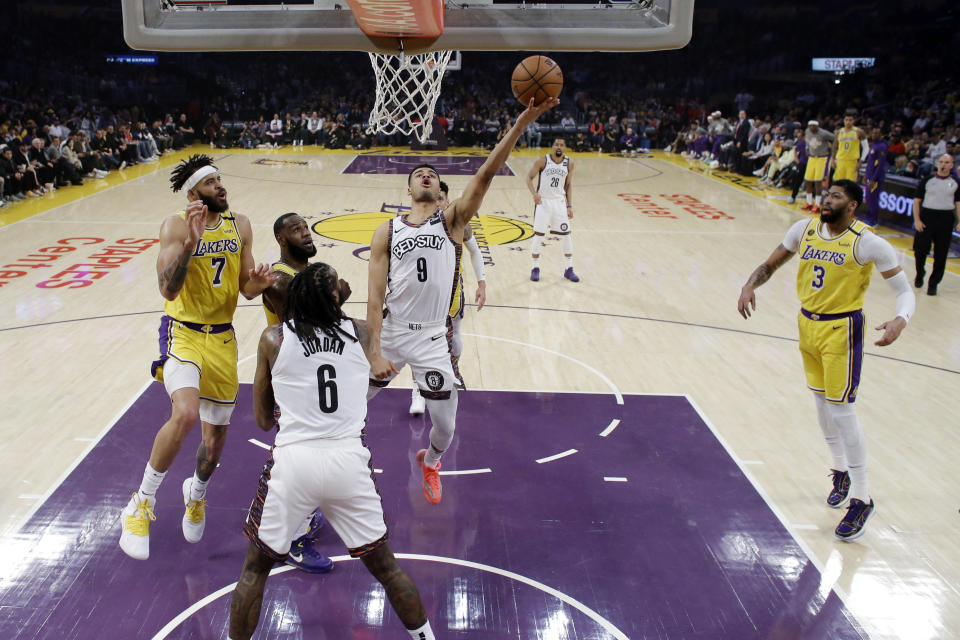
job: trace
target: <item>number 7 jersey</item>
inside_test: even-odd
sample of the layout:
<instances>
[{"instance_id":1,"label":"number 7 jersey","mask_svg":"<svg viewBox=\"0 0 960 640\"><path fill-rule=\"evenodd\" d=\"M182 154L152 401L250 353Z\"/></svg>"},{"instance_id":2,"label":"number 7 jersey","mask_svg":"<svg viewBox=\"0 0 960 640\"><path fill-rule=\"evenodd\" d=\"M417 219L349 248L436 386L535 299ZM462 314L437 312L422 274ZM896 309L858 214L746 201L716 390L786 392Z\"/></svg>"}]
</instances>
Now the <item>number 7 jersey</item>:
<instances>
[{"instance_id":1,"label":"number 7 jersey","mask_svg":"<svg viewBox=\"0 0 960 640\"><path fill-rule=\"evenodd\" d=\"M234 217L228 212L224 212L215 228L206 228L194 251L189 263L185 281L180 293L174 300L165 302L164 312L176 320L201 324L231 324L238 303L242 242ZM185 220L185 211L177 214Z\"/></svg>"},{"instance_id":2,"label":"number 7 jersey","mask_svg":"<svg viewBox=\"0 0 960 640\"><path fill-rule=\"evenodd\" d=\"M453 241L442 211L438 211L420 225L409 223L407 215L399 216L390 221L388 229L389 256L388 287L385 303L390 315L396 320L408 323L429 324L445 322L450 310L452 300L458 281L462 245Z\"/></svg>"},{"instance_id":3,"label":"number 7 jersey","mask_svg":"<svg viewBox=\"0 0 960 640\"><path fill-rule=\"evenodd\" d=\"M797 293L803 308L812 313L825 314L847 313L862 308L866 291L870 282L873 264L859 259L858 246L864 233L870 233L869 227L860 221L854 221L846 231L833 238L826 238L821 234L820 221L814 217L806 223L797 251L800 262L797 278Z\"/></svg>"}]
</instances>

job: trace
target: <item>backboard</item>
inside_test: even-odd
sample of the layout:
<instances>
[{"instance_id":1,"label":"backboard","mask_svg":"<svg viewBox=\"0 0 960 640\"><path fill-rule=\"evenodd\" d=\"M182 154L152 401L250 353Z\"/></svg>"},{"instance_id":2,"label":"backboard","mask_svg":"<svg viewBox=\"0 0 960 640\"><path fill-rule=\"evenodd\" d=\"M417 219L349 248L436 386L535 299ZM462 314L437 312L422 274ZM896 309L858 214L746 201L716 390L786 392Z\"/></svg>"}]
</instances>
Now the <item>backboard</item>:
<instances>
[{"instance_id":1,"label":"backboard","mask_svg":"<svg viewBox=\"0 0 960 640\"><path fill-rule=\"evenodd\" d=\"M439 50L490 51L642 51L681 48L691 39L694 0L573 0L558 2L524 2L492 0L471 0L467 2L446 1L443 34L434 39L403 39L403 48L406 53ZM370 38L363 34L345 0L218 0L122 0L124 37L133 49L159 51L362 51L397 54L400 41L394 38Z\"/></svg>"}]
</instances>

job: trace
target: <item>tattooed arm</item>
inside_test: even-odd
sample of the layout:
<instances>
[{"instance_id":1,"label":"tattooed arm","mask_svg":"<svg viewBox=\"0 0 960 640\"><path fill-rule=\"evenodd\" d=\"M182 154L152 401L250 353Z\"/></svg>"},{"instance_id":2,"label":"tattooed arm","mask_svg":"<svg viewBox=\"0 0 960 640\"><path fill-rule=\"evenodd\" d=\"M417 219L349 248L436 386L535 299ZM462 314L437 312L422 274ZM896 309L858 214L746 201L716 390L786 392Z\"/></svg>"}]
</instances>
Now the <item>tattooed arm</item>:
<instances>
[{"instance_id":1,"label":"tattooed arm","mask_svg":"<svg viewBox=\"0 0 960 640\"><path fill-rule=\"evenodd\" d=\"M780 244L773 252L750 276L746 284L744 284L738 302L738 311L742 317L749 318L751 314L756 308L755 289L767 281L777 269L790 259L795 254Z\"/></svg>"},{"instance_id":2,"label":"tattooed arm","mask_svg":"<svg viewBox=\"0 0 960 640\"><path fill-rule=\"evenodd\" d=\"M191 203L187 206L185 219L175 216L168 217L161 226L160 241L161 246L157 264L158 284L161 295L167 300L175 300L183 286L191 256L203 232L206 207L200 203Z\"/></svg>"}]
</instances>

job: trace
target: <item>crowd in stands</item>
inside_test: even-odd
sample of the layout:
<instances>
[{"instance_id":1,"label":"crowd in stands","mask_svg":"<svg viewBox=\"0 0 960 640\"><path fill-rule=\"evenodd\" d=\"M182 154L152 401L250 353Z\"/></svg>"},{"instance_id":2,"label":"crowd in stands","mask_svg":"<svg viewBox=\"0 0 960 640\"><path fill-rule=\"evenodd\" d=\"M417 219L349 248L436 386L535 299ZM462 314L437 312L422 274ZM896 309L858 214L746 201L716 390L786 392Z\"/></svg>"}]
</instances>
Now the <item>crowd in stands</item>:
<instances>
[{"instance_id":1,"label":"crowd in stands","mask_svg":"<svg viewBox=\"0 0 960 640\"><path fill-rule=\"evenodd\" d=\"M522 146L549 146L561 134L571 150L634 154L658 147L684 153L713 165L784 184L785 170L798 159L796 143L810 119L831 132L839 126L846 108L857 109L857 125L872 136L875 128L888 145L888 170L901 175L923 176L939 153L960 154L960 96L943 52L928 51L922 65L912 58L910 43L941 40L944 53L960 43L960 35L942 18L958 12L952 4L935 2L902 15L896 7L881 6L868 16L821 1L752 11L748 1L734 10L706 0L696 6L693 42L681 51L634 54L554 54L566 76L561 105L524 131ZM219 148L318 147L359 149L410 144L403 135L366 134L366 121L373 102L373 74L364 53L253 53L159 54L159 65L147 67L119 66L105 62L104 54L125 50L115 3L92 1L79 8L44 14L45 2L15 5L11 19L0 23L9 50L30 50L41 40L76 34L77 20L84 20L86 37L70 50L56 48L28 61L10 55L0 65L0 170L3 204L104 175L197 142ZM462 70L447 72L436 114L452 145L490 149L507 131L522 107L511 96L507 79L517 58L516 53L466 53ZM840 79L809 73L809 51L776 46L776 26L785 23L808 29L829 18L841 24L858 23L848 42L818 44L818 55L847 55L852 45L860 55L878 55L878 66ZM730 150L740 110L747 112L746 149ZM710 59L722 51L722 68L714 69Z\"/></svg>"}]
</instances>

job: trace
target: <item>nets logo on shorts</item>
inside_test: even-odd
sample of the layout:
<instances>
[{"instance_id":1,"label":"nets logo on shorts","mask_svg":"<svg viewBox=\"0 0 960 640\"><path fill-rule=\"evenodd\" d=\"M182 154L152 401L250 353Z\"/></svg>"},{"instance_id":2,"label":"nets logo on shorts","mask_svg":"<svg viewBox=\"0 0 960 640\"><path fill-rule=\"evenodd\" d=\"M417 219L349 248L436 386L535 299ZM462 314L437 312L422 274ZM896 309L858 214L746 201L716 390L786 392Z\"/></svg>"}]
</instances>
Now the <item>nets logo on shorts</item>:
<instances>
[{"instance_id":1,"label":"nets logo on shorts","mask_svg":"<svg viewBox=\"0 0 960 640\"><path fill-rule=\"evenodd\" d=\"M434 371L428 371L425 375L425 381L428 387L432 391L440 391L444 385L444 378L441 372L433 370Z\"/></svg>"}]
</instances>

